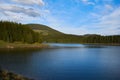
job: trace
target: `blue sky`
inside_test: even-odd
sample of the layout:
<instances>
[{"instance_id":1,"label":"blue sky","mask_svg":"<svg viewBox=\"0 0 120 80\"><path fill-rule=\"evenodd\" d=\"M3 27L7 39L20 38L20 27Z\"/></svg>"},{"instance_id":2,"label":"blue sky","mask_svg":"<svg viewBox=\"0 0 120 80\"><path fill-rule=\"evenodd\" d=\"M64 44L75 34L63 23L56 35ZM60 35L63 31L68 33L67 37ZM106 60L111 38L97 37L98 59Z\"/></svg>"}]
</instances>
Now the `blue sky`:
<instances>
[{"instance_id":1,"label":"blue sky","mask_svg":"<svg viewBox=\"0 0 120 80\"><path fill-rule=\"evenodd\" d=\"M89 34L93 34L112 35L120 35L120 0L0 0L0 19L3 20L7 20L19 22L26 24L29 23L33 23L44 24L49 26L52 28L68 34L74 34L78 35Z\"/></svg>"}]
</instances>

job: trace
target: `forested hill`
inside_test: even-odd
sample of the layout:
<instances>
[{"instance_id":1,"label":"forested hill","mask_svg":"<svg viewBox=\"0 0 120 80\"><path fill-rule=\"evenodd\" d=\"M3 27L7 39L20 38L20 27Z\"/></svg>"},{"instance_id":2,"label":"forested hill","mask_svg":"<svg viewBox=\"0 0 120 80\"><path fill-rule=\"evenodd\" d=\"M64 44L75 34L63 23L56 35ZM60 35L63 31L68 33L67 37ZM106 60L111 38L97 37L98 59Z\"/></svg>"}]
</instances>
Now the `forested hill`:
<instances>
[{"instance_id":1,"label":"forested hill","mask_svg":"<svg viewBox=\"0 0 120 80\"><path fill-rule=\"evenodd\" d=\"M39 43L44 42L48 42L69 43L102 43L107 44L105 43L110 44L108 43L116 44L120 44L120 35L118 35L104 36L93 34L92 35L90 34L80 36L67 34L62 33L47 26L38 24L23 24L12 22L4 21L0 21L0 40L3 40L7 42L13 42L18 41L28 43L41 42Z\"/></svg>"},{"instance_id":2,"label":"forested hill","mask_svg":"<svg viewBox=\"0 0 120 80\"><path fill-rule=\"evenodd\" d=\"M0 40L3 40L7 42L13 42L18 41L28 43L41 42L41 40L39 38L39 33L35 32L29 27L26 25L24 25L19 23L4 21L0 21Z\"/></svg>"},{"instance_id":3,"label":"forested hill","mask_svg":"<svg viewBox=\"0 0 120 80\"><path fill-rule=\"evenodd\" d=\"M69 34L65 34L55 30L47 26L39 24L29 24L27 25L31 28L36 32L39 32L42 40L44 43L44 41L47 42L54 42L69 43L109 43L107 44L111 43L116 44L120 44L120 35L115 35L107 36L103 36L95 34L88 34L80 36L76 35Z\"/></svg>"}]
</instances>

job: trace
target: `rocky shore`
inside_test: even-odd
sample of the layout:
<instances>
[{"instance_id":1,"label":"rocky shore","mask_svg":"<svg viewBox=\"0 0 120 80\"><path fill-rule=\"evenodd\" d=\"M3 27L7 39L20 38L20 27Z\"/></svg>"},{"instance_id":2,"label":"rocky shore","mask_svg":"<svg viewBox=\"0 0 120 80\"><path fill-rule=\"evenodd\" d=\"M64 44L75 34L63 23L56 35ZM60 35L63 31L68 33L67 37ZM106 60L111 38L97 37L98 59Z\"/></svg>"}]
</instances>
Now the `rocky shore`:
<instances>
[{"instance_id":1,"label":"rocky shore","mask_svg":"<svg viewBox=\"0 0 120 80\"><path fill-rule=\"evenodd\" d=\"M35 79L30 79L21 75L10 72L9 72L6 70L0 70L0 80L33 80Z\"/></svg>"}]
</instances>

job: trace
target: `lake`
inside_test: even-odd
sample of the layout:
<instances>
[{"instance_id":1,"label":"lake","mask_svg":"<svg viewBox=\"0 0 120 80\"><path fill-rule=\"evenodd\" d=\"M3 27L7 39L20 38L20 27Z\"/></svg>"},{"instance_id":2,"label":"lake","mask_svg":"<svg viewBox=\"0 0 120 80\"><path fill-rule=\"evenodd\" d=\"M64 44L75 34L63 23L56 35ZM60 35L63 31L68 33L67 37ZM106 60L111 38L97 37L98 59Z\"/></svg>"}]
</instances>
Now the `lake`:
<instances>
[{"instance_id":1,"label":"lake","mask_svg":"<svg viewBox=\"0 0 120 80\"><path fill-rule=\"evenodd\" d=\"M74 44L57 44L53 43L49 45L51 46L51 48L36 50L25 50L27 49L21 50L20 49L14 50L10 50L4 49L6 50L0 50L0 66L3 68L16 73L32 78L36 80L120 80L120 46L110 46L96 45L92 45Z\"/></svg>"}]
</instances>

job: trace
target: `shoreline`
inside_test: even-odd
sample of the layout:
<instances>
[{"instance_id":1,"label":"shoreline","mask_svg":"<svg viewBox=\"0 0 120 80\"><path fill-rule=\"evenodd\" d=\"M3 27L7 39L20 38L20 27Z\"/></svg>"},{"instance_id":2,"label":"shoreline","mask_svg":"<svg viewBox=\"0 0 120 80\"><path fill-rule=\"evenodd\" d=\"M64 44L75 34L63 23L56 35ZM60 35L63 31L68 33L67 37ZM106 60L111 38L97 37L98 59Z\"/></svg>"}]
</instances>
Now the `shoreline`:
<instances>
[{"instance_id":1,"label":"shoreline","mask_svg":"<svg viewBox=\"0 0 120 80\"><path fill-rule=\"evenodd\" d=\"M80 44L91 45L97 45L110 46L120 46L120 44L116 43L82 43Z\"/></svg>"},{"instance_id":2,"label":"shoreline","mask_svg":"<svg viewBox=\"0 0 120 80\"><path fill-rule=\"evenodd\" d=\"M29 78L19 74L17 74L13 72L8 71L3 69L0 69L0 80L35 80L33 79Z\"/></svg>"},{"instance_id":3,"label":"shoreline","mask_svg":"<svg viewBox=\"0 0 120 80\"><path fill-rule=\"evenodd\" d=\"M50 48L50 45L49 44L44 44L44 43L32 43L32 44L29 44L29 43L22 43L22 42L13 42L13 43L10 43L0 40L0 49L42 49L42 48ZM120 44L117 43L77 43L77 44L83 44L83 45L103 45L103 46L120 46ZM68 43L62 43L62 44L68 44ZM70 44L73 44L73 43L70 43ZM76 43L75 44L76 44Z\"/></svg>"},{"instance_id":4,"label":"shoreline","mask_svg":"<svg viewBox=\"0 0 120 80\"><path fill-rule=\"evenodd\" d=\"M29 48L32 49L32 48L34 49L37 48L35 49L48 48L49 46L50 45L39 43L33 43L31 44L19 42L10 43L3 41L0 40L0 49L17 49L15 48L26 49L24 48L29 49Z\"/></svg>"}]
</instances>

